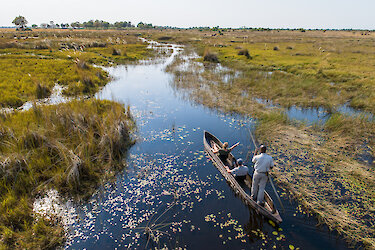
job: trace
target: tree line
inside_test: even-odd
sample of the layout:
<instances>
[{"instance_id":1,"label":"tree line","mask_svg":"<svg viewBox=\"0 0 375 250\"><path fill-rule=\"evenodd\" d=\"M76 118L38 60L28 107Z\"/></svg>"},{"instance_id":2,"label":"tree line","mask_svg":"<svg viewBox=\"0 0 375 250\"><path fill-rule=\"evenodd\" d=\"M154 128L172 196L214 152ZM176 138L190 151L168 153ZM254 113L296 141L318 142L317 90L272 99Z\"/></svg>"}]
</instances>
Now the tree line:
<instances>
[{"instance_id":1,"label":"tree line","mask_svg":"<svg viewBox=\"0 0 375 250\"><path fill-rule=\"evenodd\" d=\"M154 28L154 26L150 23L139 22L136 26L129 21L119 21L112 23L106 21L100 20L90 20L85 22L81 22L63 23L58 24L51 20L49 23L43 23L39 25L34 24L30 26L33 28L60 28L65 29L67 28L80 29L84 28L89 29L104 29L115 28L119 29L126 28L132 28L136 27L141 28ZM17 29L26 29L27 27L26 25L28 22L24 16L18 16L11 22L16 25Z\"/></svg>"}]
</instances>

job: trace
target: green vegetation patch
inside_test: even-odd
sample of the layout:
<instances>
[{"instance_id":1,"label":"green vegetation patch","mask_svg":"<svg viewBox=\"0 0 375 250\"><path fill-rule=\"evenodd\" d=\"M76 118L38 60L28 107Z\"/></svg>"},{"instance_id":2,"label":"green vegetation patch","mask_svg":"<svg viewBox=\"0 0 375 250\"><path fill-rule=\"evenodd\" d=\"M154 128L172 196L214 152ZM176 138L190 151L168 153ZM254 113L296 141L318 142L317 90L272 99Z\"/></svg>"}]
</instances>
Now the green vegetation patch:
<instances>
[{"instance_id":1,"label":"green vegetation patch","mask_svg":"<svg viewBox=\"0 0 375 250\"><path fill-rule=\"evenodd\" d=\"M64 93L71 95L90 94L94 93L109 80L107 73L100 68L96 68L78 59L75 61L24 55L15 55L11 54L9 55L0 56L0 87L2 95L0 97L0 105L3 107L16 107L20 106L25 102L29 100L48 97L54 85L59 84L66 86ZM44 92L40 90L44 88Z\"/></svg>"},{"instance_id":2,"label":"green vegetation patch","mask_svg":"<svg viewBox=\"0 0 375 250\"><path fill-rule=\"evenodd\" d=\"M137 39L136 33L129 31L71 31L67 30L51 31L18 32L6 30L1 30L0 35L0 89L2 94L0 98L0 107L18 107L27 101L48 97L51 93L54 85L60 84L64 87L63 94L71 96L88 95L95 93L110 80L108 74L101 68L92 65L105 65L131 63L155 56L154 50L147 47L145 43Z\"/></svg>"},{"instance_id":3,"label":"green vegetation patch","mask_svg":"<svg viewBox=\"0 0 375 250\"><path fill-rule=\"evenodd\" d=\"M51 248L60 244L63 239L63 230L57 221L44 218L35 218L32 213L32 204L36 195L52 188L57 190L63 195L76 198L89 196L103 179L112 177L118 171L124 167L123 159L128 149L134 142L131 136L131 132L134 128L134 123L128 109L127 112L121 104L109 101L103 101L95 100L75 101L64 104L36 107L28 111L2 115L0 119L0 236L2 240L0 247L13 248Z\"/></svg>"},{"instance_id":4,"label":"green vegetation patch","mask_svg":"<svg viewBox=\"0 0 375 250\"><path fill-rule=\"evenodd\" d=\"M109 63L109 62L114 63L118 63L118 64L135 61L142 60L154 56L154 50L147 48L148 44L126 44L124 45L114 45L102 48L89 48L85 50L90 56L90 62L96 64L105 65Z\"/></svg>"}]
</instances>

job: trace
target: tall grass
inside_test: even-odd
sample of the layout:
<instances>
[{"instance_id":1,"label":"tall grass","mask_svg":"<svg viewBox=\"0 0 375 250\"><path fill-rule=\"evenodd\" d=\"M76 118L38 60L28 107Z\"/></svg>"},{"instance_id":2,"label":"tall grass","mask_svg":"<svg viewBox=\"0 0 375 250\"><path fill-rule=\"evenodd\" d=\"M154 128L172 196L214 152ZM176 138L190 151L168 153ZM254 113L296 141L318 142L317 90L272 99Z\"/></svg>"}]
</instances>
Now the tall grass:
<instances>
[{"instance_id":1,"label":"tall grass","mask_svg":"<svg viewBox=\"0 0 375 250\"><path fill-rule=\"evenodd\" d=\"M134 142L131 135L134 125L129 112L120 104L108 101L89 100L87 101L74 101L70 103L51 106L35 107L29 111L16 113L5 116L0 120L1 135L0 142L0 237L4 239L1 246L12 248L18 246L29 248L36 242L40 244L37 248L53 247L61 241L62 229L52 221L44 220L36 221L32 214L32 203L34 196L43 190L52 188L57 189L60 193L78 198L88 197L104 178L110 178L118 171L124 167L123 159L128 149Z\"/></svg>"},{"instance_id":2,"label":"tall grass","mask_svg":"<svg viewBox=\"0 0 375 250\"><path fill-rule=\"evenodd\" d=\"M157 40L161 35L173 37L173 41L194 46L199 51L206 49L218 54L218 60L223 64L233 69L248 72L256 70L267 71L285 71L295 84L290 84L286 81L275 79L269 82L272 87L268 86L266 92L272 92L269 96L282 105L302 105L308 107L314 107L319 106L328 107L332 110L341 105L348 103L353 107L375 113L375 103L374 99L375 87L372 66L375 62L373 42L374 36L362 36L358 33L347 31L308 31L304 32L294 31L274 31L236 30L229 32L224 32L222 36L212 36L215 32L192 30L182 32L166 31L148 31L148 35ZM251 51L252 61L242 55L238 55L238 47ZM311 87L306 88L298 83L310 82ZM286 94L291 91L299 95L291 98ZM247 81L251 82L253 74L249 74ZM280 50L272 50L277 46Z\"/></svg>"},{"instance_id":3,"label":"tall grass","mask_svg":"<svg viewBox=\"0 0 375 250\"><path fill-rule=\"evenodd\" d=\"M217 54L212 52L208 49L205 49L204 53L203 54L203 60L209 62L218 63L219 61Z\"/></svg>"},{"instance_id":4,"label":"tall grass","mask_svg":"<svg viewBox=\"0 0 375 250\"><path fill-rule=\"evenodd\" d=\"M92 64L106 65L116 63L128 63L154 56L154 51L138 40L134 34L115 31L36 31L32 33L0 30L0 87L2 91L0 98L0 107L17 107L30 100L47 97L55 84L59 83L66 86L63 94L70 95L92 94L109 81L109 77L103 69L93 66Z\"/></svg>"}]
</instances>

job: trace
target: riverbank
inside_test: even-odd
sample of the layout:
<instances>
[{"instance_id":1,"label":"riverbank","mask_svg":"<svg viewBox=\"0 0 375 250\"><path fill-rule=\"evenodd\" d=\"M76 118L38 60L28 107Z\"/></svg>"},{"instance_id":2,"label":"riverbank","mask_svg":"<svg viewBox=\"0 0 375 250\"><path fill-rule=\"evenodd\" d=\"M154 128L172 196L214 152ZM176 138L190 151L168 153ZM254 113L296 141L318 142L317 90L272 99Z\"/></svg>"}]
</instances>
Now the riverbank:
<instances>
[{"instance_id":1,"label":"riverbank","mask_svg":"<svg viewBox=\"0 0 375 250\"><path fill-rule=\"evenodd\" d=\"M258 101L254 97L263 97L258 96L246 87L249 82L263 81L264 75L262 71L254 71L252 76L259 74L257 78L251 78L244 84L241 68L224 68L223 66L210 63L203 64L201 58L186 56L177 58L167 70L175 75L173 83L174 88L185 92L188 99L225 112L232 112L257 118L256 134L259 141L268 145L271 153L277 160L277 165L273 173L279 185L283 186L309 211L314 213L321 223L326 224L332 230L341 234L350 242L354 244L359 243L368 248L375 247L374 234L375 189L374 185L375 181L373 160L373 152L375 125L364 116L354 116L338 113L332 114L325 124L317 122L310 126L300 121L290 119L281 107L267 105ZM193 61L187 68L188 60Z\"/></svg>"},{"instance_id":2,"label":"riverbank","mask_svg":"<svg viewBox=\"0 0 375 250\"><path fill-rule=\"evenodd\" d=\"M44 106L34 106L30 111L18 112L2 116L0 121L1 155L1 183L0 190L1 196L0 207L1 215L0 220L1 247L8 248L52 248L61 244L64 238L64 231L59 222L59 218L51 218L39 217L33 213L33 201L38 194L50 189L54 189L64 196L79 198L89 197L100 183L111 178L124 167L123 159L129 147L134 143L131 134L135 126L130 113L121 104L109 101L94 100L78 100L63 104Z\"/></svg>"},{"instance_id":3,"label":"riverbank","mask_svg":"<svg viewBox=\"0 0 375 250\"><path fill-rule=\"evenodd\" d=\"M51 95L53 87L58 84L63 87L63 94L67 96L92 95L109 82L110 76L102 69L93 65L109 65L130 63L155 56L154 50L147 48L148 44L144 43L137 38L137 33L133 31L126 32L120 31L96 31L60 30L22 31L0 30L0 86L2 93L0 100L0 107L18 107L30 100L45 98Z\"/></svg>"}]
</instances>

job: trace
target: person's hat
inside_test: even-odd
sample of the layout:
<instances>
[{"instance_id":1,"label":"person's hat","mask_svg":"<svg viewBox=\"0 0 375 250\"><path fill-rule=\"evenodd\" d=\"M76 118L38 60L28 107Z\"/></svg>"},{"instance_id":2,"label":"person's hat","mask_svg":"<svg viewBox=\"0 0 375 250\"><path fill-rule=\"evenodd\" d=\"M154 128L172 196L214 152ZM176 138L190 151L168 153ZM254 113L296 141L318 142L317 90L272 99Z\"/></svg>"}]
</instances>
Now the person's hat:
<instances>
[{"instance_id":1,"label":"person's hat","mask_svg":"<svg viewBox=\"0 0 375 250\"><path fill-rule=\"evenodd\" d=\"M238 164L241 165L243 164L243 161L240 157L237 161Z\"/></svg>"}]
</instances>

